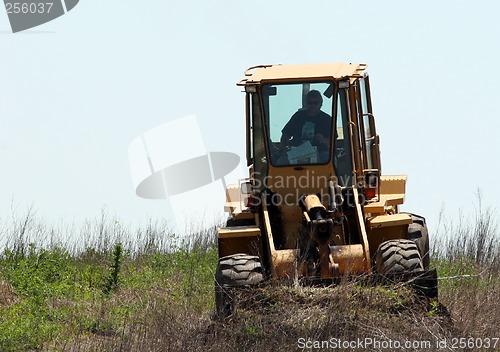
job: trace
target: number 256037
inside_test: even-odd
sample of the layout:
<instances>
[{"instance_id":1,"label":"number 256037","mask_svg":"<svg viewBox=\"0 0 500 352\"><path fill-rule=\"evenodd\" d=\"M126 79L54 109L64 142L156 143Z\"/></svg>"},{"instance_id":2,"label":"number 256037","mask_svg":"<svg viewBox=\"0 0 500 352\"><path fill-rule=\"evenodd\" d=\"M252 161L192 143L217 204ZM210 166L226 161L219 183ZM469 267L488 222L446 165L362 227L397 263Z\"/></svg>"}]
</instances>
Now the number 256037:
<instances>
[{"instance_id":1,"label":"number 256037","mask_svg":"<svg viewBox=\"0 0 500 352\"><path fill-rule=\"evenodd\" d=\"M45 13L49 14L52 7L54 3L47 3L41 2L39 3L6 3L5 6L8 14L14 13L12 14L41 14Z\"/></svg>"}]
</instances>

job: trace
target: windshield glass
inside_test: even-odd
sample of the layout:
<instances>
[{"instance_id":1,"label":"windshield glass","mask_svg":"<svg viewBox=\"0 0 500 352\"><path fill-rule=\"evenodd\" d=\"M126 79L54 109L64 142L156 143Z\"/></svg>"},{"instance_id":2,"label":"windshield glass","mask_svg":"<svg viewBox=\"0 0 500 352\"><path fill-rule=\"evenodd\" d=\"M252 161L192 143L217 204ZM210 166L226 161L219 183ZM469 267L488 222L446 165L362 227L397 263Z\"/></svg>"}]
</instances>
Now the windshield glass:
<instances>
[{"instance_id":1,"label":"windshield glass","mask_svg":"<svg viewBox=\"0 0 500 352\"><path fill-rule=\"evenodd\" d=\"M271 163L276 166L315 164L324 164L329 162L331 153L331 143L333 104L333 82L309 82L307 83L264 85L262 92L267 127L268 131Z\"/></svg>"}]
</instances>

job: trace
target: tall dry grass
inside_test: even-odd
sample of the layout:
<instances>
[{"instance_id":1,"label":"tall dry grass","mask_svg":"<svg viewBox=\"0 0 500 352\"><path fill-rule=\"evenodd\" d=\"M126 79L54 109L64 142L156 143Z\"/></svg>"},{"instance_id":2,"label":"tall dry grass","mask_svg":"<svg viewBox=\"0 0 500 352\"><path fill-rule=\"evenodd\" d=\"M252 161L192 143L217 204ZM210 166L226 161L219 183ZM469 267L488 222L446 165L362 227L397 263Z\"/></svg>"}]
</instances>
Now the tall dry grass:
<instances>
[{"instance_id":1,"label":"tall dry grass","mask_svg":"<svg viewBox=\"0 0 500 352\"><path fill-rule=\"evenodd\" d=\"M438 226L433 238L432 254L440 279L440 300L450 311L455 327L460 330L462 336L497 337L500 325L500 227L497 210L489 206L484 206L479 190L475 202L475 211L471 214L459 213L457 217L448 218L442 212Z\"/></svg>"},{"instance_id":2,"label":"tall dry grass","mask_svg":"<svg viewBox=\"0 0 500 352\"><path fill-rule=\"evenodd\" d=\"M0 231L4 244L0 257L0 350L90 351L286 351L301 350L301 342L349 341L368 338L380 341L429 342L430 350L437 350L436 342L458 338L496 338L500 324L499 229L495 210L479 204L476 213L450 220L443 216L437 231L431 232L433 265L437 267L440 278L440 303L421 297L406 287L366 287L355 282L348 282L336 287L314 288L270 283L254 290L234 291L236 310L232 316L222 322L214 318L214 294L213 273L217 262L216 227L198 228L189 238L179 239L163 221L151 221L145 227L132 231L122 226L104 213L80 227L73 226L57 228L46 224L31 210L19 218L12 218L0 226ZM107 291L103 289L112 269L117 270L113 263L120 263L116 284ZM380 351L402 350L415 351L424 349L413 345L403 349L370 346L367 350ZM123 257L113 261L117 242L123 247Z\"/></svg>"}]
</instances>

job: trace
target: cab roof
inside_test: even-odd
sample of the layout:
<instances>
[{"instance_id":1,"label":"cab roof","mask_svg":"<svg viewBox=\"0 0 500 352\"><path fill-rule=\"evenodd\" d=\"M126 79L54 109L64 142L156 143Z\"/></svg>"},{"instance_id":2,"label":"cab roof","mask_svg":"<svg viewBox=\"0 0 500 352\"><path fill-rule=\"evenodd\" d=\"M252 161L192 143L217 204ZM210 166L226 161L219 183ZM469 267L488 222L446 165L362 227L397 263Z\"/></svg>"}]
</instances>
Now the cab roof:
<instances>
[{"instance_id":1,"label":"cab roof","mask_svg":"<svg viewBox=\"0 0 500 352\"><path fill-rule=\"evenodd\" d=\"M239 82L238 85L257 84L263 81L287 81L310 78L314 79L327 78L339 79L351 77L361 77L367 66L366 64L340 63L322 63L320 64L306 64L284 65L279 64L275 65L261 65L248 68L245 72L246 77Z\"/></svg>"}]
</instances>

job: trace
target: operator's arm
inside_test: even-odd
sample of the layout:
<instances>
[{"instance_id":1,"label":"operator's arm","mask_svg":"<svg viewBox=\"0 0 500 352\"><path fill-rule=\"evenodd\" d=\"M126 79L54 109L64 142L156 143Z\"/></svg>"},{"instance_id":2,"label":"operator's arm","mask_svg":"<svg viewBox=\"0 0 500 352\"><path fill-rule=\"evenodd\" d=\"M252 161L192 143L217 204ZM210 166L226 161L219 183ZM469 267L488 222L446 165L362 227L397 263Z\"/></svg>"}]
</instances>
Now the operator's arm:
<instances>
[{"instance_id":1,"label":"operator's arm","mask_svg":"<svg viewBox=\"0 0 500 352\"><path fill-rule=\"evenodd\" d=\"M282 132L282 137L281 135L280 143L287 145L288 145L288 144L290 140L291 136L285 132Z\"/></svg>"},{"instance_id":2,"label":"operator's arm","mask_svg":"<svg viewBox=\"0 0 500 352\"><path fill-rule=\"evenodd\" d=\"M280 149L285 149L289 144L291 136L286 133L287 132L282 132L282 135L280 141Z\"/></svg>"},{"instance_id":3,"label":"operator's arm","mask_svg":"<svg viewBox=\"0 0 500 352\"><path fill-rule=\"evenodd\" d=\"M280 141L280 149L285 149L285 147L291 145L290 141L292 137L293 135L294 137L294 127L296 126L297 122L297 114L294 114L287 123L282 130L282 135Z\"/></svg>"}]
</instances>

